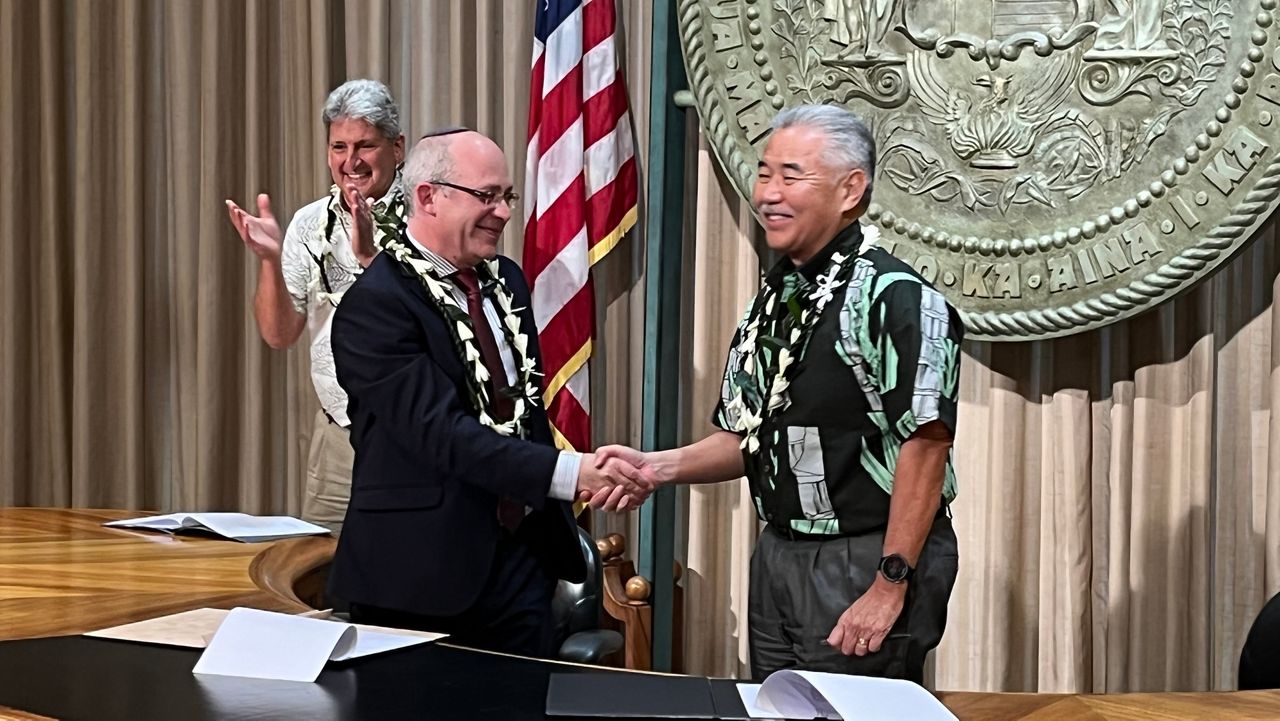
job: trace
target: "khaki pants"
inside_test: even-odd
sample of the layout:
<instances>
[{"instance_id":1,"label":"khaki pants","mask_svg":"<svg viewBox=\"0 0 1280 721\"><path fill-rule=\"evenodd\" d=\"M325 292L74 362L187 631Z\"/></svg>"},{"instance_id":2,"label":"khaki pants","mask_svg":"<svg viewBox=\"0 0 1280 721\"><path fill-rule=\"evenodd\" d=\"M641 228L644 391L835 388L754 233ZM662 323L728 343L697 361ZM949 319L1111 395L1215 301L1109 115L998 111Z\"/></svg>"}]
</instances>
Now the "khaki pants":
<instances>
[{"instance_id":1,"label":"khaki pants","mask_svg":"<svg viewBox=\"0 0 1280 721\"><path fill-rule=\"evenodd\" d=\"M321 410L315 417L308 461L307 481L302 511L302 519L329 528L336 535L340 533L350 497L354 452L350 442L348 430L330 421Z\"/></svg>"}]
</instances>

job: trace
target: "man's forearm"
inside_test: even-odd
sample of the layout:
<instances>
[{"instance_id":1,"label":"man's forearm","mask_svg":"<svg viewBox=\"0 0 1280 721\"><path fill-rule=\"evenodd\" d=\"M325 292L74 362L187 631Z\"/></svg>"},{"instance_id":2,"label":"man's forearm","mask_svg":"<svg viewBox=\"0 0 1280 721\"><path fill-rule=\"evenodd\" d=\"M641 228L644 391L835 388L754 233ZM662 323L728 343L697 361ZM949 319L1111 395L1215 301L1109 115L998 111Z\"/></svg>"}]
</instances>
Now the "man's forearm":
<instances>
[{"instance_id":1,"label":"man's forearm","mask_svg":"<svg viewBox=\"0 0 1280 721\"><path fill-rule=\"evenodd\" d=\"M885 555L896 553L902 555L911 566L915 566L931 529L940 501L947 459L951 443L950 433L942 423L936 421L921 428L902 445L895 470L889 517L883 549Z\"/></svg>"},{"instance_id":2,"label":"man's forearm","mask_svg":"<svg viewBox=\"0 0 1280 721\"><path fill-rule=\"evenodd\" d=\"M255 315L261 336L268 345L276 349L289 348L298 339L305 324L305 315L298 313L285 284L281 267L278 260L261 260L254 304Z\"/></svg>"},{"instance_id":3,"label":"man's forearm","mask_svg":"<svg viewBox=\"0 0 1280 721\"><path fill-rule=\"evenodd\" d=\"M725 431L718 431L700 441L683 447L649 454L654 464L666 470L671 476L663 480L684 484L715 483L739 478L745 473L739 435Z\"/></svg>"}]
</instances>

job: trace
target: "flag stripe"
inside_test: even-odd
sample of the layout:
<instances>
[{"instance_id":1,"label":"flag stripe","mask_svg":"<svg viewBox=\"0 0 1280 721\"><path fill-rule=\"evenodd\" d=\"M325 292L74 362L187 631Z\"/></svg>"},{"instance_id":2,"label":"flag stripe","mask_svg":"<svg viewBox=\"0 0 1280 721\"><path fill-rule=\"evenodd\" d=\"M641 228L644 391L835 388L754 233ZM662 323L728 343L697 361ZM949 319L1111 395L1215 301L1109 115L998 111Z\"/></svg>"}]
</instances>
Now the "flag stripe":
<instances>
[{"instance_id":1,"label":"flag stripe","mask_svg":"<svg viewBox=\"0 0 1280 721\"><path fill-rule=\"evenodd\" d=\"M570 380L579 376L581 370L585 369L593 348L593 343L589 340L575 353L571 357L559 374L549 380L544 395L544 403L549 406L554 398L567 388Z\"/></svg>"},{"instance_id":2,"label":"flag stripe","mask_svg":"<svg viewBox=\"0 0 1280 721\"><path fill-rule=\"evenodd\" d=\"M594 305L592 286L588 284L572 297L559 312L554 315L543 330L539 334L548 379L554 378L575 354L580 350L583 339L592 337Z\"/></svg>"},{"instance_id":3,"label":"flag stripe","mask_svg":"<svg viewBox=\"0 0 1280 721\"><path fill-rule=\"evenodd\" d=\"M550 89L542 102L542 114L539 131L543 147L550 148L560 140L565 133L575 125L581 125L583 104L582 91L582 66L575 66L566 75L559 84Z\"/></svg>"},{"instance_id":4,"label":"flag stripe","mask_svg":"<svg viewBox=\"0 0 1280 721\"><path fill-rule=\"evenodd\" d=\"M530 132L529 144L527 152L525 170L525 192L531 197L523 203L524 211L524 223L526 231L524 240L525 248L537 248L536 237L536 225L530 222L538 208L536 194L538 183L538 169L540 153L540 137L535 129ZM537 274L529 273L526 268L526 273L529 278L534 278ZM534 111L531 107L531 118Z\"/></svg>"},{"instance_id":5,"label":"flag stripe","mask_svg":"<svg viewBox=\"0 0 1280 721\"><path fill-rule=\"evenodd\" d=\"M574 373L565 385L564 390L575 399L578 405L589 415L591 410L589 391L589 379L590 375L589 364L584 363L581 369ZM590 350L584 355L589 358Z\"/></svg>"},{"instance_id":6,"label":"flag stripe","mask_svg":"<svg viewBox=\"0 0 1280 721\"><path fill-rule=\"evenodd\" d=\"M537 208L550 208L553 203L564 195L569 186L581 177L584 160L581 119L577 120L551 147L545 147L546 136L540 133L540 143L544 144L544 153L538 165Z\"/></svg>"},{"instance_id":7,"label":"flag stripe","mask_svg":"<svg viewBox=\"0 0 1280 721\"><path fill-rule=\"evenodd\" d=\"M589 277L589 268L587 235L584 228L565 246L539 274L539 282L532 290L533 310L538 331L542 333L555 313L565 306L586 284Z\"/></svg>"},{"instance_id":8,"label":"flag stripe","mask_svg":"<svg viewBox=\"0 0 1280 721\"><path fill-rule=\"evenodd\" d=\"M554 429L562 435L570 447L585 451L591 448L589 441L583 441L577 446L569 439L574 438L590 439L590 419L587 411L578 404L577 400L572 394L565 392L558 395L549 412Z\"/></svg>"},{"instance_id":9,"label":"flag stripe","mask_svg":"<svg viewBox=\"0 0 1280 721\"><path fill-rule=\"evenodd\" d=\"M617 68L613 61L615 50L613 39L611 37L588 50L584 55L582 63L582 96L587 99L592 98L613 85L618 77ZM584 111L584 115L591 115Z\"/></svg>"},{"instance_id":10,"label":"flag stripe","mask_svg":"<svg viewBox=\"0 0 1280 721\"><path fill-rule=\"evenodd\" d=\"M625 102L625 88L616 82L584 103L584 145L589 148L605 140L609 140L627 149L628 154L632 153L631 127L625 103L619 101L619 94ZM619 134L614 131L623 128L625 123L626 134Z\"/></svg>"},{"instance_id":11,"label":"flag stripe","mask_svg":"<svg viewBox=\"0 0 1280 721\"><path fill-rule=\"evenodd\" d=\"M638 207L632 206L619 224L603 238L590 248L588 252L589 263L594 266L616 247L626 233L635 225L638 215Z\"/></svg>"},{"instance_id":12,"label":"flag stripe","mask_svg":"<svg viewBox=\"0 0 1280 721\"><path fill-rule=\"evenodd\" d=\"M618 233L619 226L625 226L620 231L624 233L634 225L637 207L634 202L629 202L636 194L636 177L633 159L624 167L624 171L610 184L591 197L588 209L588 253L595 253L598 246ZM625 218L629 213L632 217L631 223L625 223Z\"/></svg>"},{"instance_id":13,"label":"flag stripe","mask_svg":"<svg viewBox=\"0 0 1280 721\"><path fill-rule=\"evenodd\" d=\"M612 38L615 33L616 21L616 11L612 0L603 0L599 1L587 0L583 8L583 48L590 49L596 47L599 43Z\"/></svg>"},{"instance_id":14,"label":"flag stripe","mask_svg":"<svg viewBox=\"0 0 1280 721\"><path fill-rule=\"evenodd\" d=\"M548 415L550 423L553 442L558 449L569 451L576 451L587 448L586 444L580 445L569 441L560 431L555 421L555 415L548 409ZM579 515L583 507L589 505L582 501L575 501L573 509L575 517ZM577 424L571 420L569 423Z\"/></svg>"},{"instance_id":15,"label":"flag stripe","mask_svg":"<svg viewBox=\"0 0 1280 721\"><path fill-rule=\"evenodd\" d=\"M585 198L585 178L580 174L575 180L555 202L535 219L537 228L538 244L538 252L530 255L526 239L526 254L524 270L527 275L536 278L574 238L586 224L587 207L581 198Z\"/></svg>"},{"instance_id":16,"label":"flag stripe","mask_svg":"<svg viewBox=\"0 0 1280 721\"><path fill-rule=\"evenodd\" d=\"M634 157L634 150L630 141L630 125L628 119L622 118L615 129L598 142L589 146L586 152L586 162L584 168L586 175L586 191L589 197L613 181L624 165ZM627 138L624 143L621 138Z\"/></svg>"},{"instance_id":17,"label":"flag stripe","mask_svg":"<svg viewBox=\"0 0 1280 721\"><path fill-rule=\"evenodd\" d=\"M545 42L544 58L545 66L542 93L544 97L572 70L579 66L583 51L582 18L580 9L573 9L548 37Z\"/></svg>"}]
</instances>

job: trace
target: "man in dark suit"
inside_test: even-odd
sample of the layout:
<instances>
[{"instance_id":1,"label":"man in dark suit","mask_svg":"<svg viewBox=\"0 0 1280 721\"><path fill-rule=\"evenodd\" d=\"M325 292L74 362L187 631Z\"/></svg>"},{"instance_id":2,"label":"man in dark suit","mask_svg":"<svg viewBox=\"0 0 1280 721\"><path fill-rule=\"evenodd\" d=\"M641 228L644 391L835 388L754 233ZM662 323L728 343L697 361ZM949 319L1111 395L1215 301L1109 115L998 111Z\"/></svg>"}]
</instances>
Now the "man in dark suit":
<instances>
[{"instance_id":1,"label":"man in dark suit","mask_svg":"<svg viewBox=\"0 0 1280 721\"><path fill-rule=\"evenodd\" d=\"M621 461L598 470L591 457L555 450L541 397L541 363L529 289L516 263L498 254L498 241L518 202L502 151L489 137L464 129L426 135L413 149L402 173L409 220L400 238L392 238L343 299L333 322L333 348L338 380L348 394L355 459L351 500L330 577L330 593L351 603L353 621L444 632L463 645L533 655L549 655L552 643L551 601L557 578L580 582L586 574L570 504L577 497L610 511L637 506L651 490L626 479ZM357 233L373 232L368 213L359 208Z\"/></svg>"}]
</instances>

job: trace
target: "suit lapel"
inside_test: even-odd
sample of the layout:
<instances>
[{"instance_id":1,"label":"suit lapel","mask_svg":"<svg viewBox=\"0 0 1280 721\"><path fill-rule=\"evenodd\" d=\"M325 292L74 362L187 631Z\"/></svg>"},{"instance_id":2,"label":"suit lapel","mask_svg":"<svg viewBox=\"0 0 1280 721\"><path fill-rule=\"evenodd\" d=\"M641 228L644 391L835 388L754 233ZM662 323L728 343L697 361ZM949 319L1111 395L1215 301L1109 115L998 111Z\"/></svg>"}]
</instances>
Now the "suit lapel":
<instances>
[{"instance_id":1,"label":"suit lapel","mask_svg":"<svg viewBox=\"0 0 1280 721\"><path fill-rule=\"evenodd\" d=\"M403 284L417 300L422 327L430 345L429 351L437 364L454 382L460 398L465 398L467 392L464 375L466 371L454 345L443 315L431 300L418 275L411 267L393 258ZM499 259L499 273L512 295L512 303L519 311L522 331L529 339L529 351L535 361L537 370L542 373L543 365L536 325L524 279L517 265ZM531 414L531 440L551 445L551 438L545 409L540 399ZM406 239L405 243L414 257L425 259ZM538 377L539 387L545 384L546 378Z\"/></svg>"},{"instance_id":2,"label":"suit lapel","mask_svg":"<svg viewBox=\"0 0 1280 721\"><path fill-rule=\"evenodd\" d=\"M398 272L397 279L402 287L414 298L410 306L418 317L422 330L428 341L429 347L428 351L437 364L455 384L461 397L465 397L466 389L463 374L465 370L455 347L444 316L431 299L423 285L423 281L409 265L391 257ZM404 244L415 258L425 260L413 245L405 239Z\"/></svg>"}]
</instances>

